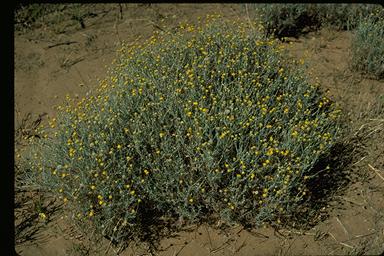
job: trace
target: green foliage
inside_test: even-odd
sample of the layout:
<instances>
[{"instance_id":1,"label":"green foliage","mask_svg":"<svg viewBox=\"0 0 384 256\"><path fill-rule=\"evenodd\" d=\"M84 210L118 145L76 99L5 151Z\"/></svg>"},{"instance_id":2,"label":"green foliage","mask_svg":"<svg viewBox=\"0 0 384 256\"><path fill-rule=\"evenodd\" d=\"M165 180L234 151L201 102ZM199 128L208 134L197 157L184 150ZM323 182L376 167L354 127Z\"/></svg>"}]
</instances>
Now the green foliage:
<instances>
[{"instance_id":1,"label":"green foliage","mask_svg":"<svg viewBox=\"0 0 384 256\"><path fill-rule=\"evenodd\" d=\"M321 21L322 25L331 26L337 29L344 30L351 30L356 28L359 23L361 19L383 8L379 5L365 4L317 4L318 11Z\"/></svg>"},{"instance_id":2,"label":"green foliage","mask_svg":"<svg viewBox=\"0 0 384 256\"><path fill-rule=\"evenodd\" d=\"M354 29L358 24L361 18L368 15L381 7L376 5L358 4L254 4L255 11L263 25L266 27L267 34L273 34L280 38L290 36L297 36L308 31L315 30L323 26L331 26L338 29L349 30Z\"/></svg>"},{"instance_id":3,"label":"green foliage","mask_svg":"<svg viewBox=\"0 0 384 256\"><path fill-rule=\"evenodd\" d=\"M303 69L299 64L286 58L281 45L276 41L264 38L260 32L240 22L219 22L212 16L207 18L206 23L195 26L184 24L177 31L154 35L144 44L121 47L120 56L107 78L101 82L96 94L59 108L60 116L50 122L51 130L43 128L45 139L36 141L35 148L27 160L34 175L34 182L50 190L64 201L73 214L73 219L89 224L101 233L117 241L136 236L148 223L148 219L157 216L197 221L215 216L229 222L240 222L255 225L266 223L284 224L303 202L310 200L311 196L306 183L317 176L311 170L321 157L334 145L339 128L338 111L316 86L307 82Z\"/></svg>"},{"instance_id":4,"label":"green foliage","mask_svg":"<svg viewBox=\"0 0 384 256\"><path fill-rule=\"evenodd\" d=\"M319 18L317 12L316 4L257 4L254 5L256 13L261 22L265 27L266 35L274 35L281 38L281 37L296 36L303 32L304 29L314 29L319 27L320 23Z\"/></svg>"},{"instance_id":5,"label":"green foliage","mask_svg":"<svg viewBox=\"0 0 384 256\"><path fill-rule=\"evenodd\" d=\"M382 10L376 12L360 22L359 26L357 27L352 40L352 54L351 67L356 70L366 74L368 76L379 79L384 79L384 13Z\"/></svg>"}]
</instances>

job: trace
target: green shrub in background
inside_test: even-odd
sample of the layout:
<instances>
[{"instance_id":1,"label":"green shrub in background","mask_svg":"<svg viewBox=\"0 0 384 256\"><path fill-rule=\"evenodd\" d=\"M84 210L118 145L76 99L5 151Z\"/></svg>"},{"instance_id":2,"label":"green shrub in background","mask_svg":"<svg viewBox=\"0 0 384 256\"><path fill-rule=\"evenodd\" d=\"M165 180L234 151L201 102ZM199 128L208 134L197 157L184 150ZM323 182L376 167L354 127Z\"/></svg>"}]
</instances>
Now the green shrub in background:
<instances>
[{"instance_id":1,"label":"green shrub in background","mask_svg":"<svg viewBox=\"0 0 384 256\"><path fill-rule=\"evenodd\" d=\"M265 223L284 224L301 203L312 199L306 182L316 177L312 170L321 155L326 154L334 144L339 130L338 111L316 86L308 82L299 64L284 57L283 50L276 41L267 39L247 24L236 22L220 22L212 15L201 26L181 25L175 33L157 34L143 44L122 47L116 65L94 95L61 107L57 119L51 119L50 126L43 129L45 139L36 141L30 157L26 159L34 176L33 181L61 198L73 215L73 219L88 224L102 234L119 241L138 235L148 223L148 217L180 218L190 221L198 221L214 216L229 222L239 222L257 225Z\"/></svg>"},{"instance_id":2,"label":"green shrub in background","mask_svg":"<svg viewBox=\"0 0 384 256\"><path fill-rule=\"evenodd\" d=\"M384 77L384 10L379 11L379 10L360 22L354 33L352 41L352 54L351 67L355 70L362 72L371 77L379 79L383 79Z\"/></svg>"},{"instance_id":3,"label":"green shrub in background","mask_svg":"<svg viewBox=\"0 0 384 256\"><path fill-rule=\"evenodd\" d=\"M305 32L312 31L324 26L330 26L338 29L349 30L354 29L359 23L360 19L381 8L379 5L357 4L257 4L253 5L255 11L256 17L265 27L265 30L268 35L274 35L280 38L293 36L295 37Z\"/></svg>"},{"instance_id":4,"label":"green shrub in background","mask_svg":"<svg viewBox=\"0 0 384 256\"><path fill-rule=\"evenodd\" d=\"M260 21L265 28L266 35L274 35L280 38L285 37L296 36L302 33L304 29L314 29L319 27L320 23L316 8L316 4L255 4L253 6L255 11L256 19Z\"/></svg>"},{"instance_id":5,"label":"green shrub in background","mask_svg":"<svg viewBox=\"0 0 384 256\"><path fill-rule=\"evenodd\" d=\"M322 25L329 26L342 30L352 30L356 28L360 21L362 19L371 14L376 12L383 7L379 5L367 4L317 4L317 8L320 18Z\"/></svg>"}]
</instances>

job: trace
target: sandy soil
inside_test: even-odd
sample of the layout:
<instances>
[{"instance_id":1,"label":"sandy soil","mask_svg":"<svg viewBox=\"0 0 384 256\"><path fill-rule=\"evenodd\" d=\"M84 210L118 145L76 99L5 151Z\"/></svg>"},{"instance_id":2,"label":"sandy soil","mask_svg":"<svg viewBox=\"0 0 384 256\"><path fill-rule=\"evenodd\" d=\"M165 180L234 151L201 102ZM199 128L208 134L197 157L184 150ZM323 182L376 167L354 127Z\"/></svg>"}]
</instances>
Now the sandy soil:
<instances>
[{"instance_id":1,"label":"sandy soil","mask_svg":"<svg viewBox=\"0 0 384 256\"><path fill-rule=\"evenodd\" d=\"M352 163L348 165L351 182L340 192L334 196L331 202L323 209L325 218L310 230L300 231L290 229L276 231L270 228L264 228L248 231L239 226L223 230L208 225L192 226L190 230L177 232L171 237L161 239L158 255L303 255L372 254L384 253L384 180L379 177L384 175L384 146L380 141L384 136L383 110L384 100L384 82L367 79L349 70L348 63L352 33L323 29L322 31L308 34L298 39L292 39L289 50L294 58L305 58L311 78L317 79L325 90L329 90L328 95L340 104L349 123L349 132L362 138L351 148L357 152ZM116 4L98 5L94 11L97 15L85 19L85 29L78 25L59 23L54 26L47 25L24 32L15 32L15 128L22 126L22 119L31 113L32 119L44 113L54 117L56 113L54 106L62 101L67 94L76 97L83 97L86 93L97 85L97 81L106 75L107 68L115 57L115 51L122 41L131 42L148 38L156 29L171 28L184 19L193 23L198 17L213 13L220 13L227 18L242 18L247 21L245 10L240 5L230 4L123 4L120 13L120 6ZM21 255L115 255L116 248L111 247L107 240L94 240L93 236L84 237L67 220L66 215L50 206L52 214L46 224L36 219L28 229L33 229L27 240L16 241L16 251ZM15 212L15 224L21 223L22 216L27 214L33 208L25 206L30 199L37 196L31 192ZM139 244L131 244L120 255L149 255L148 248Z\"/></svg>"}]
</instances>

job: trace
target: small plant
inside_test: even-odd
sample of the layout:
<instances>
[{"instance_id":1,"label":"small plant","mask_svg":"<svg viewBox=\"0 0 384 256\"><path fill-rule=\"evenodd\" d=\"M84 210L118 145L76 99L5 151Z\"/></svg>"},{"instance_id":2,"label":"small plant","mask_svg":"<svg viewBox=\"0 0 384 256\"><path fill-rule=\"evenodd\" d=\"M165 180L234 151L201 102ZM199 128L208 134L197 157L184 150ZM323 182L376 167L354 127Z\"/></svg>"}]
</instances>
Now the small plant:
<instances>
[{"instance_id":1,"label":"small plant","mask_svg":"<svg viewBox=\"0 0 384 256\"><path fill-rule=\"evenodd\" d=\"M26 160L35 176L32 182L49 189L61 199L72 213L73 219L92 227L112 240L119 242L139 236L156 218L183 219L192 222L217 217L225 221L260 225L264 223L284 225L300 204L312 199L306 183L317 176L312 170L322 155L327 153L334 144L339 131L338 112L331 101L322 94L318 86L308 82L299 63L284 56L282 46L275 40L265 38L255 27L239 22L219 22L215 16L209 16L205 23L197 25L181 24L177 31L156 34L143 44L122 47L116 64L95 94L76 102L69 99L67 105L59 107L59 117L50 120L50 127L41 128L45 139L37 140L30 156Z\"/></svg>"},{"instance_id":2,"label":"small plant","mask_svg":"<svg viewBox=\"0 0 384 256\"><path fill-rule=\"evenodd\" d=\"M360 22L359 26L356 29L352 42L352 56L351 65L352 69L359 71L371 77L378 79L384 79L384 43L383 45L384 37L384 12L379 10Z\"/></svg>"}]
</instances>

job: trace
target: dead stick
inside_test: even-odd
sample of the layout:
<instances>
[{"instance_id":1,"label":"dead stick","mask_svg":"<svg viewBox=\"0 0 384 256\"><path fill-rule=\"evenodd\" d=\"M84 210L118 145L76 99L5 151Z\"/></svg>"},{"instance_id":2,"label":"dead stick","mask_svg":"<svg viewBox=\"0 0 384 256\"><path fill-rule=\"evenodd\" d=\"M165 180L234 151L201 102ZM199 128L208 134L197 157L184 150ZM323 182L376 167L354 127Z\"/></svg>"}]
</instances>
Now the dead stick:
<instances>
[{"instance_id":1,"label":"dead stick","mask_svg":"<svg viewBox=\"0 0 384 256\"><path fill-rule=\"evenodd\" d=\"M68 45L76 43L79 43L76 41L66 41L68 42L63 42L48 46L48 47L45 48L48 49L59 46L64 45Z\"/></svg>"},{"instance_id":2,"label":"dead stick","mask_svg":"<svg viewBox=\"0 0 384 256\"><path fill-rule=\"evenodd\" d=\"M335 241L344 246L348 247L352 249L354 249L354 247L348 244L338 241L333 234L329 232L328 234L331 235L331 236Z\"/></svg>"},{"instance_id":3,"label":"dead stick","mask_svg":"<svg viewBox=\"0 0 384 256\"><path fill-rule=\"evenodd\" d=\"M213 248L211 238L207 227L205 226L204 226L206 230L209 240L210 244L210 252Z\"/></svg>"},{"instance_id":4,"label":"dead stick","mask_svg":"<svg viewBox=\"0 0 384 256\"><path fill-rule=\"evenodd\" d=\"M377 175L383 180L384 180L384 178L379 172L379 170L378 170L369 164L368 165L369 167L376 172Z\"/></svg>"},{"instance_id":5,"label":"dead stick","mask_svg":"<svg viewBox=\"0 0 384 256\"><path fill-rule=\"evenodd\" d=\"M253 25L251 20L250 19L249 13L248 10L248 6L246 3L245 5L247 16L249 23L254 30L255 28Z\"/></svg>"},{"instance_id":6,"label":"dead stick","mask_svg":"<svg viewBox=\"0 0 384 256\"><path fill-rule=\"evenodd\" d=\"M211 253L215 253L221 250L230 244L228 243L230 240L229 238L228 240L218 247L217 248L210 251Z\"/></svg>"},{"instance_id":7,"label":"dead stick","mask_svg":"<svg viewBox=\"0 0 384 256\"><path fill-rule=\"evenodd\" d=\"M175 251L174 256L178 256L181 251L185 248L187 244L184 244L181 248L177 253Z\"/></svg>"},{"instance_id":8,"label":"dead stick","mask_svg":"<svg viewBox=\"0 0 384 256\"><path fill-rule=\"evenodd\" d=\"M123 4L119 3L119 7L120 19L123 19L123 12L122 5Z\"/></svg>"},{"instance_id":9,"label":"dead stick","mask_svg":"<svg viewBox=\"0 0 384 256\"><path fill-rule=\"evenodd\" d=\"M346 234L349 235L349 233L343 224L337 216L336 218L337 222L340 224Z\"/></svg>"}]
</instances>

